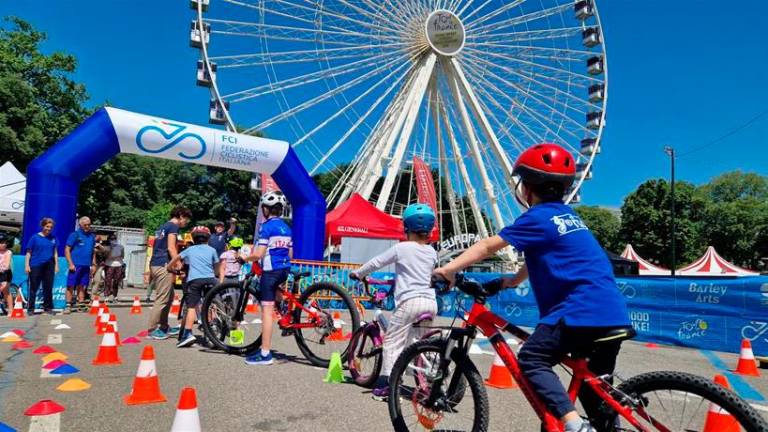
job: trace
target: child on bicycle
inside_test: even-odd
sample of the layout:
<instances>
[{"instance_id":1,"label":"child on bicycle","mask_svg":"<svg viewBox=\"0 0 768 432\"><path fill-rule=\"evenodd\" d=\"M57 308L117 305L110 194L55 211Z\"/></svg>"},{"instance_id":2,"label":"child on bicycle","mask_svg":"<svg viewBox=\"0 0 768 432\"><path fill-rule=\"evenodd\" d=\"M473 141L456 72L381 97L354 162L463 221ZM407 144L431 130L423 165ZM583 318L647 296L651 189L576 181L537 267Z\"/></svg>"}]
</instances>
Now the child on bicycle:
<instances>
[{"instance_id":1,"label":"child on bicycle","mask_svg":"<svg viewBox=\"0 0 768 432\"><path fill-rule=\"evenodd\" d=\"M618 289L606 254L574 210L563 202L563 196L575 179L575 161L568 151L556 144L539 144L524 151L515 163L513 174L521 177L514 195L519 203L529 209L495 236L481 240L445 266L435 270L434 274L453 282L455 273L490 256L510 245L525 255L526 264L515 277L503 280L504 287L514 287L528 278L540 311L540 322L519 352L519 365L535 391L550 411L562 421L566 432L591 432L596 430L579 416L553 368L568 353L591 346L595 340L610 329L629 326L630 322L625 301ZM613 373L621 342L600 344L589 356L589 369L597 375ZM579 396L591 420L600 416L599 399L589 388L584 388Z\"/></svg>"},{"instance_id":2,"label":"child on bicycle","mask_svg":"<svg viewBox=\"0 0 768 432\"><path fill-rule=\"evenodd\" d=\"M223 268L219 276L219 283L230 282L238 282L243 260L240 256L240 250L244 244L243 239L239 237L236 237L229 240L227 244L227 250L220 255L220 259Z\"/></svg>"},{"instance_id":3,"label":"child on bicycle","mask_svg":"<svg viewBox=\"0 0 768 432\"><path fill-rule=\"evenodd\" d=\"M167 265L168 272L174 269L181 260L189 267L187 274L185 304L187 309L181 337L176 347L187 347L192 345L197 341L191 330L197 319L196 307L201 303L205 287L216 285L218 281L216 277L219 272L220 260L216 250L207 244L211 234L209 229L204 226L196 226L191 233L194 245L186 248L170 261Z\"/></svg>"},{"instance_id":4,"label":"child on bicycle","mask_svg":"<svg viewBox=\"0 0 768 432\"><path fill-rule=\"evenodd\" d=\"M250 365L270 365L274 362L271 350L271 344L273 328L273 314L277 292L280 286L286 282L291 266L292 247L291 228L280 218L287 203L285 196L279 192L267 192L261 199L262 214L266 220L261 226L256 247L251 255L243 259L247 261L261 261L262 276L259 282L260 300L262 316L262 342L261 349L246 357L245 362Z\"/></svg>"},{"instance_id":5,"label":"child on bicycle","mask_svg":"<svg viewBox=\"0 0 768 432\"><path fill-rule=\"evenodd\" d=\"M0 234L0 291L6 304L6 311L10 314L14 307L13 300L10 291L10 285L12 282L12 251L10 250L9 239L4 235Z\"/></svg>"},{"instance_id":6,"label":"child on bicycle","mask_svg":"<svg viewBox=\"0 0 768 432\"><path fill-rule=\"evenodd\" d=\"M389 397L389 375L397 358L410 341L412 326L425 312L436 316L437 308L435 292L430 285L431 273L437 263L437 251L428 243L435 224L435 215L432 209L424 204L412 204L403 212L403 221L407 240L398 244L366 263L349 276L354 279L360 279L381 268L394 263L396 276L394 297L396 306L389 323L383 345L383 363L381 373L372 394L374 399L382 401Z\"/></svg>"}]
</instances>

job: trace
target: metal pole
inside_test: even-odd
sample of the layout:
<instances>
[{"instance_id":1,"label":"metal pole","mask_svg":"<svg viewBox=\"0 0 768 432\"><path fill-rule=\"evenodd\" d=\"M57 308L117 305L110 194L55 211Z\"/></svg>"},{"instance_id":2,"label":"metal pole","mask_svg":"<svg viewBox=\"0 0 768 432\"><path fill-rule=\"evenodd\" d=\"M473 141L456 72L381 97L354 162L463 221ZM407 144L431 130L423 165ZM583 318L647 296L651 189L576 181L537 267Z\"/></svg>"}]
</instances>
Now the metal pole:
<instances>
[{"instance_id":1,"label":"metal pole","mask_svg":"<svg viewBox=\"0 0 768 432\"><path fill-rule=\"evenodd\" d=\"M675 205L675 152L674 148L667 146L664 151L670 156L671 166L671 198L670 196L671 220L671 275L674 279L676 271L676 244Z\"/></svg>"}]
</instances>

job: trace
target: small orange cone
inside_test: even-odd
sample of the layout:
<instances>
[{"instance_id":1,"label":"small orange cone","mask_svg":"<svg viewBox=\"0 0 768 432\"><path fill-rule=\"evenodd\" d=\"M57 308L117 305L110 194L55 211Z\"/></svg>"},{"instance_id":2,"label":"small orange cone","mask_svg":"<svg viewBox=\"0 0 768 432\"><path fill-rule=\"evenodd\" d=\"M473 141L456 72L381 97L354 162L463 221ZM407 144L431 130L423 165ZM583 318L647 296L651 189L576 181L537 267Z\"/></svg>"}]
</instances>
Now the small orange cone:
<instances>
[{"instance_id":1,"label":"small orange cone","mask_svg":"<svg viewBox=\"0 0 768 432\"><path fill-rule=\"evenodd\" d=\"M173 300L169 314L176 316L180 313L180 300L178 295L176 295Z\"/></svg>"},{"instance_id":2,"label":"small orange cone","mask_svg":"<svg viewBox=\"0 0 768 432\"><path fill-rule=\"evenodd\" d=\"M737 420L715 403L710 403L704 427L703 432L740 432L740 427ZM727 379L723 375L717 374L714 378L715 383L724 387L730 389Z\"/></svg>"},{"instance_id":3,"label":"small orange cone","mask_svg":"<svg viewBox=\"0 0 768 432\"><path fill-rule=\"evenodd\" d=\"M143 350L137 372L134 379L132 389L130 394L124 397L124 400L127 405L134 405L164 402L168 399L161 393L159 383L159 378L157 374L154 351L152 345L146 345Z\"/></svg>"},{"instance_id":4,"label":"small orange cone","mask_svg":"<svg viewBox=\"0 0 768 432\"><path fill-rule=\"evenodd\" d=\"M254 303L252 295L249 295L247 304L246 308L246 312L249 313L258 313L258 306Z\"/></svg>"},{"instance_id":5,"label":"small orange cone","mask_svg":"<svg viewBox=\"0 0 768 432\"><path fill-rule=\"evenodd\" d=\"M105 305L101 305L98 310L94 324L95 325L93 326L98 328L101 322L101 315L106 314L110 312L109 308Z\"/></svg>"},{"instance_id":6,"label":"small orange cone","mask_svg":"<svg viewBox=\"0 0 768 432\"><path fill-rule=\"evenodd\" d=\"M97 335L101 335L105 334L105 332L106 328L109 323L110 319L110 314L107 312L105 312L100 315L96 332Z\"/></svg>"},{"instance_id":7,"label":"small orange cone","mask_svg":"<svg viewBox=\"0 0 768 432\"><path fill-rule=\"evenodd\" d=\"M735 372L736 374L751 376L761 376L757 369L756 362L749 339L743 339L742 342L740 354Z\"/></svg>"},{"instance_id":8,"label":"small orange cone","mask_svg":"<svg viewBox=\"0 0 768 432\"><path fill-rule=\"evenodd\" d=\"M501 358L496 353L488 378L485 380L485 384L491 387L502 389L514 388L518 387L509 371Z\"/></svg>"},{"instance_id":9,"label":"small orange cone","mask_svg":"<svg viewBox=\"0 0 768 432\"><path fill-rule=\"evenodd\" d=\"M133 302L130 312L130 314L137 315L141 314L142 313L142 309L141 304L139 298L139 296L135 296Z\"/></svg>"},{"instance_id":10,"label":"small orange cone","mask_svg":"<svg viewBox=\"0 0 768 432\"><path fill-rule=\"evenodd\" d=\"M191 387L185 387L182 390L178 404L176 413L172 427L170 432L201 432L201 427L198 412L195 389Z\"/></svg>"},{"instance_id":11,"label":"small orange cone","mask_svg":"<svg viewBox=\"0 0 768 432\"><path fill-rule=\"evenodd\" d=\"M326 340L331 341L341 341L349 339L352 334L344 336L343 332L341 316L340 312L336 311L333 314L334 331L330 334Z\"/></svg>"},{"instance_id":12,"label":"small orange cone","mask_svg":"<svg viewBox=\"0 0 768 432\"><path fill-rule=\"evenodd\" d=\"M22 319L26 318L26 315L23 306L22 300L20 295L17 295L15 300L14 307L10 316L9 315L9 319Z\"/></svg>"},{"instance_id":13,"label":"small orange cone","mask_svg":"<svg viewBox=\"0 0 768 432\"><path fill-rule=\"evenodd\" d=\"M98 296L94 296L94 298L92 302L91 307L89 311L89 315L98 315L99 310L100 306L100 300Z\"/></svg>"},{"instance_id":14,"label":"small orange cone","mask_svg":"<svg viewBox=\"0 0 768 432\"><path fill-rule=\"evenodd\" d=\"M658 344L651 342L650 342L643 345L647 348L652 349L656 349L660 348Z\"/></svg>"},{"instance_id":15,"label":"small orange cone","mask_svg":"<svg viewBox=\"0 0 768 432\"><path fill-rule=\"evenodd\" d=\"M92 362L93 365L114 365L122 363L119 357L117 345L114 330L111 325L107 325L106 330L104 334L96 357Z\"/></svg>"},{"instance_id":16,"label":"small orange cone","mask_svg":"<svg viewBox=\"0 0 768 432\"><path fill-rule=\"evenodd\" d=\"M122 346L121 341L118 329L116 314L110 314L110 316L108 324L112 326L114 330L117 346Z\"/></svg>"}]
</instances>

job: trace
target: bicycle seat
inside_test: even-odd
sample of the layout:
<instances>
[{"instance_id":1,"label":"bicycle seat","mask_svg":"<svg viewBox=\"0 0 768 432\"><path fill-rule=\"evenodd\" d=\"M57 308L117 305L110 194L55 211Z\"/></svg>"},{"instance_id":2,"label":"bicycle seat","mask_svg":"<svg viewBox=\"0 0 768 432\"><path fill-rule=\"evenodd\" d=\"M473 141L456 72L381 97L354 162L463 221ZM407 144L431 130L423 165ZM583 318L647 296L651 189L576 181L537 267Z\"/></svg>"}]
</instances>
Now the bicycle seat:
<instances>
[{"instance_id":1,"label":"bicycle seat","mask_svg":"<svg viewBox=\"0 0 768 432\"><path fill-rule=\"evenodd\" d=\"M434 316L433 314L429 312L425 312L418 316L414 324L418 324L424 321L431 321L433 320Z\"/></svg>"},{"instance_id":2,"label":"bicycle seat","mask_svg":"<svg viewBox=\"0 0 768 432\"><path fill-rule=\"evenodd\" d=\"M618 342L634 338L637 334L633 327L629 326L625 327L621 327L609 329L601 334L599 334L593 339L593 344L598 345L604 343L609 343Z\"/></svg>"},{"instance_id":3,"label":"bicycle seat","mask_svg":"<svg viewBox=\"0 0 768 432\"><path fill-rule=\"evenodd\" d=\"M293 274L294 279L299 279L311 276L312 274L312 272L308 271L292 271L292 276Z\"/></svg>"}]
</instances>

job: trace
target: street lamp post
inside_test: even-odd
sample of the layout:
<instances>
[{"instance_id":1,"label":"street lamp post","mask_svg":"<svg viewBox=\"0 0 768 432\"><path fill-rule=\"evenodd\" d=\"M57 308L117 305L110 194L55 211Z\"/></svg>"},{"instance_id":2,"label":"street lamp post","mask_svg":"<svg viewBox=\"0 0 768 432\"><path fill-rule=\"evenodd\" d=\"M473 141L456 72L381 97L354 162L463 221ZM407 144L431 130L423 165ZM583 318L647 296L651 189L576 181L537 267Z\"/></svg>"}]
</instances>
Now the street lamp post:
<instances>
[{"instance_id":1,"label":"street lamp post","mask_svg":"<svg viewBox=\"0 0 768 432\"><path fill-rule=\"evenodd\" d=\"M664 150L667 155L669 155L671 164L671 192L670 207L671 215L670 219L671 229L671 275L674 279L676 270L676 243L675 236L676 238L675 211L675 151L673 147L669 146L665 146Z\"/></svg>"}]
</instances>

